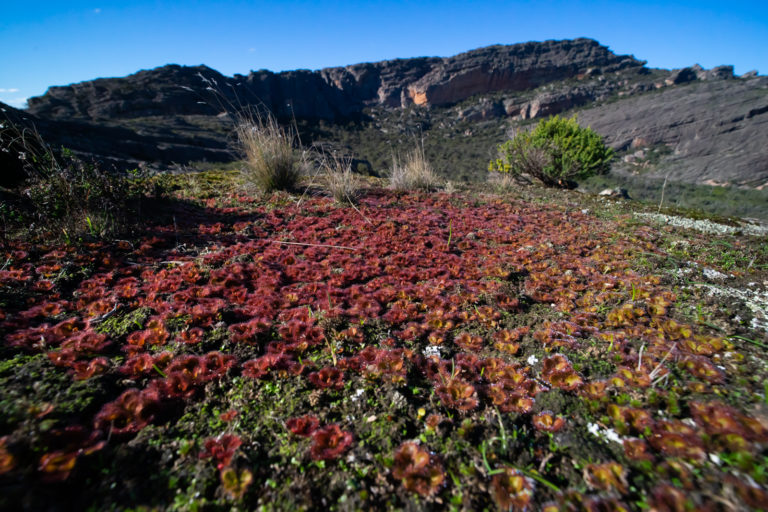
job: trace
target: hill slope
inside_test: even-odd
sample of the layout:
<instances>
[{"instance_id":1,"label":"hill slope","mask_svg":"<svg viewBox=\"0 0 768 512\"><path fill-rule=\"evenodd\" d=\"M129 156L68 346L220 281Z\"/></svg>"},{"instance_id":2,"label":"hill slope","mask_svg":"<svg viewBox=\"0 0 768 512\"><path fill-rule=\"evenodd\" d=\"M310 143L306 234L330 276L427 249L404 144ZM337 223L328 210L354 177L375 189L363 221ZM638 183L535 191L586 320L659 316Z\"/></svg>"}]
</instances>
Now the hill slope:
<instances>
[{"instance_id":1,"label":"hill slope","mask_svg":"<svg viewBox=\"0 0 768 512\"><path fill-rule=\"evenodd\" d=\"M356 157L370 161L378 173L386 169L391 153L403 143L432 136L431 152L445 176L475 179L483 176L486 164L496 145L514 131L539 118L562 112L577 112L628 159L615 169L626 174L641 173L650 178L670 175L670 179L693 183L726 183L757 188L768 182L768 78L755 75L735 78L729 65L707 70L696 66L679 70L650 69L634 57L618 55L591 39L570 41L549 41L483 48L447 58L427 57L367 63L315 71L302 70L278 73L262 70L229 78L205 66L187 67L170 65L121 78L102 79L49 89L44 96L30 99L28 113L52 125L65 120L68 124L48 131L54 145L64 144L80 153L108 159L129 167L145 161L160 168L202 160L227 161L235 157L226 151L231 120L220 114L232 105L264 106L283 119L298 119L306 142L343 142ZM87 137L69 137L67 133L88 133Z\"/></svg>"}]
</instances>

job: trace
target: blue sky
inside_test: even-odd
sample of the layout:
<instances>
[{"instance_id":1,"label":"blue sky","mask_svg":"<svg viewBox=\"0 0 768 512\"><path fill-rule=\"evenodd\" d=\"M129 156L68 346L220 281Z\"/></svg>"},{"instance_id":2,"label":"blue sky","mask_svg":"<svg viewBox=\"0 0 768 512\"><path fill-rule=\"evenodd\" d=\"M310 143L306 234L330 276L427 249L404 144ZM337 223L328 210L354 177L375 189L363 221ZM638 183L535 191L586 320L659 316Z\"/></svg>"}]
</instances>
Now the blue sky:
<instances>
[{"instance_id":1,"label":"blue sky","mask_svg":"<svg viewBox=\"0 0 768 512\"><path fill-rule=\"evenodd\" d=\"M447 56L487 45L591 36L620 54L633 54L653 67L676 68L698 63L707 68L722 64L734 64L737 75L755 69L768 74L768 1L530 1L440 2L428 0L415 1L289 2L182 1L26 1L5 0L0 8L0 101L20 107L28 97L43 94L48 87L104 77L124 75L170 63L189 65L205 64L227 75L261 69L277 71L302 68L309 69L412 56Z\"/></svg>"}]
</instances>

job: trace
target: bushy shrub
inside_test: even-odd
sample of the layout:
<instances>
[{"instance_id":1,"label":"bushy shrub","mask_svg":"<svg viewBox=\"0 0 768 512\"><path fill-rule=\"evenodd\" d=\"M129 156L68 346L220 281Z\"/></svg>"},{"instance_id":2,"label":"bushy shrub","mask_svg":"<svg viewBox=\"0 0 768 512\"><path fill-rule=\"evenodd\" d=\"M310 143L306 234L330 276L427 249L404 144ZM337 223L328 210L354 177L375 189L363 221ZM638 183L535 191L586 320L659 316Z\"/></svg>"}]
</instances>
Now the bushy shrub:
<instances>
[{"instance_id":1,"label":"bushy shrub","mask_svg":"<svg viewBox=\"0 0 768 512\"><path fill-rule=\"evenodd\" d=\"M275 118L268 114L248 114L238 115L238 120L235 129L239 148L244 157L245 165L243 172L246 181L255 186L263 192L271 192L277 190L290 190L295 188L301 174L299 156L294 152L293 143L295 136L295 130L282 128Z\"/></svg>"},{"instance_id":2,"label":"bushy shrub","mask_svg":"<svg viewBox=\"0 0 768 512\"><path fill-rule=\"evenodd\" d=\"M519 133L512 139L498 146L499 157L489 163L489 170L517 175L526 174L538 179L548 186L567 186L571 180L582 179L593 175L607 172L613 157L613 150L605 145L601 136L589 128L579 126L576 117L566 118L555 116L539 123L532 131Z\"/></svg>"}]
</instances>

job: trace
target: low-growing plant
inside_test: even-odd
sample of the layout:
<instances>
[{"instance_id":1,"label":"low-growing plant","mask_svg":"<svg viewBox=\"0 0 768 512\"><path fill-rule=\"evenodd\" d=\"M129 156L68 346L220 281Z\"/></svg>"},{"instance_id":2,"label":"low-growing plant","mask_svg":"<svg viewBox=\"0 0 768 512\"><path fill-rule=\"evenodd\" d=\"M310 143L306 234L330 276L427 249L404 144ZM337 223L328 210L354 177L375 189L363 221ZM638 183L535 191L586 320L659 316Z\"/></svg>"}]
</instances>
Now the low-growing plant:
<instances>
[{"instance_id":1,"label":"low-growing plant","mask_svg":"<svg viewBox=\"0 0 768 512\"><path fill-rule=\"evenodd\" d=\"M562 118L555 116L539 123L532 131L519 133L512 139L498 146L499 157L489 163L489 170L516 175L529 175L549 186L567 187L574 180L608 172L614 151L605 145L601 136L589 128L584 128L579 125L575 116L571 118Z\"/></svg>"},{"instance_id":2,"label":"low-growing plant","mask_svg":"<svg viewBox=\"0 0 768 512\"><path fill-rule=\"evenodd\" d=\"M246 182L255 186L260 190L267 193L277 190L289 190L294 189L301 175L300 160L293 147L296 136L294 129L282 127L273 115L249 111L238 113L235 129L237 140L237 146L245 161L245 167L242 172Z\"/></svg>"}]
</instances>

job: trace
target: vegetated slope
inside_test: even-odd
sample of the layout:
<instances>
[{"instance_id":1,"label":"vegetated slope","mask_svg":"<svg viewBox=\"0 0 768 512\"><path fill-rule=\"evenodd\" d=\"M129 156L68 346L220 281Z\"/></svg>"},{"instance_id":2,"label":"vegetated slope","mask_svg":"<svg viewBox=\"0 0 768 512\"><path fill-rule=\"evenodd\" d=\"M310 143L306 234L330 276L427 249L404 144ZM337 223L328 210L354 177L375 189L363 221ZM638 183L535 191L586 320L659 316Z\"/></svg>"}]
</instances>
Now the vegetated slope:
<instances>
[{"instance_id":1,"label":"vegetated slope","mask_svg":"<svg viewBox=\"0 0 768 512\"><path fill-rule=\"evenodd\" d=\"M585 110L583 118L621 150L631 150L632 169L651 169L648 177L664 176L671 169L670 179L691 183L717 182L756 187L768 182L766 109L768 105L768 79L751 75L734 79L732 66L721 66L708 71L697 66L676 70L649 69L632 56L616 55L594 40L581 39L486 47L447 58L429 57L393 60L312 71L304 70L276 73L263 70L228 78L205 66L189 67L170 65L121 78L100 79L51 89L43 96L30 99L29 113L50 121L65 120L92 134L102 125L127 131L105 131L89 147L89 138L68 137L66 127L51 131L51 143L67 145L80 154L109 159L128 168L143 160L160 168L202 160L222 162L236 157L227 151L229 118L220 114L230 106L263 106L284 120L297 119L302 127L304 143L343 143L354 157L371 163L374 172L381 174L388 168L392 153L404 150L397 143L405 138L411 146L423 137L439 172L448 178L482 179L490 155L511 132L548 115ZM414 117L423 119L416 132L397 122ZM652 154L664 153L662 166L655 170Z\"/></svg>"},{"instance_id":2,"label":"vegetated slope","mask_svg":"<svg viewBox=\"0 0 768 512\"><path fill-rule=\"evenodd\" d=\"M705 507L714 502L744 510L760 508L767 498L766 338L761 317L737 300L707 295L710 286L766 279L768 252L764 239L686 235L621 213L622 205L584 204L578 194L522 191L519 195L417 195L369 189L356 209L336 207L329 198L275 196L259 199L218 189L176 215L179 224L149 227L141 240L92 243L82 248L15 242L4 253L0 318L3 416L0 420L0 505L8 509L116 508L229 509L422 509L542 508L548 502L577 510ZM195 193L198 177L185 176L187 194Z\"/></svg>"}]
</instances>

